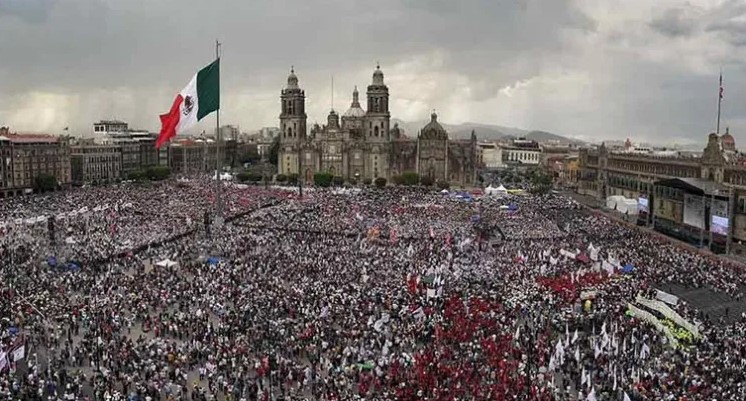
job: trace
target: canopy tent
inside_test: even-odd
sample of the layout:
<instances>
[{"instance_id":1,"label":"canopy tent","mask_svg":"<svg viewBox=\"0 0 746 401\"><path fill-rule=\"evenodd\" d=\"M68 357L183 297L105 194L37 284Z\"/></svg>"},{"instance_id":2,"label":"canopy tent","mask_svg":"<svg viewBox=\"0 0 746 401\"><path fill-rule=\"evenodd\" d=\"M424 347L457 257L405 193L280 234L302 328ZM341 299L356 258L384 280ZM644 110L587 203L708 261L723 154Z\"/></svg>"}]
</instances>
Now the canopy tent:
<instances>
[{"instance_id":1,"label":"canopy tent","mask_svg":"<svg viewBox=\"0 0 746 401\"><path fill-rule=\"evenodd\" d=\"M220 260L218 257L217 257L212 256L207 258L207 264L213 266L218 264Z\"/></svg>"},{"instance_id":2,"label":"canopy tent","mask_svg":"<svg viewBox=\"0 0 746 401\"><path fill-rule=\"evenodd\" d=\"M638 205L637 200L633 199L625 198L622 201L617 203L616 208L618 212L625 214L634 215L638 214Z\"/></svg>"},{"instance_id":3,"label":"canopy tent","mask_svg":"<svg viewBox=\"0 0 746 401\"><path fill-rule=\"evenodd\" d=\"M233 180L233 176L229 173L228 174L227 172L220 175L220 180L223 181L229 181ZM213 179L215 179L217 175L213 175Z\"/></svg>"},{"instance_id":4,"label":"canopy tent","mask_svg":"<svg viewBox=\"0 0 746 401\"><path fill-rule=\"evenodd\" d=\"M451 194L455 199L470 202L474 200L472 196L472 195L467 192L452 192Z\"/></svg>"},{"instance_id":5,"label":"canopy tent","mask_svg":"<svg viewBox=\"0 0 746 401\"><path fill-rule=\"evenodd\" d=\"M450 192L446 189L444 189L440 191L442 194L447 194Z\"/></svg>"},{"instance_id":6,"label":"canopy tent","mask_svg":"<svg viewBox=\"0 0 746 401\"><path fill-rule=\"evenodd\" d=\"M485 194L495 196L504 196L508 194L508 192L506 188L502 185L496 188L489 185L485 190Z\"/></svg>"},{"instance_id":7,"label":"canopy tent","mask_svg":"<svg viewBox=\"0 0 746 401\"><path fill-rule=\"evenodd\" d=\"M168 259L165 259L156 263L157 266L162 267L172 267L177 265L179 263L166 258Z\"/></svg>"},{"instance_id":8,"label":"canopy tent","mask_svg":"<svg viewBox=\"0 0 746 401\"><path fill-rule=\"evenodd\" d=\"M607 197L606 203L606 207L610 209L614 210L616 209L618 204L622 202L625 198L624 196L618 195L614 195Z\"/></svg>"},{"instance_id":9,"label":"canopy tent","mask_svg":"<svg viewBox=\"0 0 746 401\"><path fill-rule=\"evenodd\" d=\"M80 262L75 261L71 261L66 264L67 271L75 271L80 270L81 266Z\"/></svg>"}]
</instances>

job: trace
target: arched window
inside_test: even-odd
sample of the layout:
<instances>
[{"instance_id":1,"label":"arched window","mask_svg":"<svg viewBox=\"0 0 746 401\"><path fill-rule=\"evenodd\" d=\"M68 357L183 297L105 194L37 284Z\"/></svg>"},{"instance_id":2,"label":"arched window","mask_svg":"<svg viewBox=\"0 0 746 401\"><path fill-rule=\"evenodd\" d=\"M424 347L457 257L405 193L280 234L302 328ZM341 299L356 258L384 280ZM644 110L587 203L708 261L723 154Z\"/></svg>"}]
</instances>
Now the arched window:
<instances>
[{"instance_id":1,"label":"arched window","mask_svg":"<svg viewBox=\"0 0 746 401\"><path fill-rule=\"evenodd\" d=\"M374 136L377 137L379 136L379 128L380 127L376 126L374 128Z\"/></svg>"},{"instance_id":2,"label":"arched window","mask_svg":"<svg viewBox=\"0 0 746 401\"><path fill-rule=\"evenodd\" d=\"M287 135L288 137L292 137L293 135L293 129L289 127L288 126Z\"/></svg>"}]
</instances>

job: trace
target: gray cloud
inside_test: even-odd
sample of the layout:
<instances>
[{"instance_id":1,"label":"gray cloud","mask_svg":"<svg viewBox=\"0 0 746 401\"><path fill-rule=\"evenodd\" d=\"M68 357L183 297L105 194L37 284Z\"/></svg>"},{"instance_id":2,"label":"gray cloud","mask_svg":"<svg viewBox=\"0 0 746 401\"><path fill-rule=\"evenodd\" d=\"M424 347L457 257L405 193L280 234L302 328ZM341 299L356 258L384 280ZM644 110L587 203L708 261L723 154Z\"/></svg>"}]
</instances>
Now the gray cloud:
<instances>
[{"instance_id":1,"label":"gray cloud","mask_svg":"<svg viewBox=\"0 0 746 401\"><path fill-rule=\"evenodd\" d=\"M695 31L695 20L686 16L684 8L675 8L668 10L661 15L653 19L650 23L651 29L669 37L684 37L689 36Z\"/></svg>"},{"instance_id":2,"label":"gray cloud","mask_svg":"<svg viewBox=\"0 0 746 401\"><path fill-rule=\"evenodd\" d=\"M245 129L276 124L279 92L293 64L307 93L309 120L323 121L330 106L330 75L335 79L335 109L346 109L353 85L363 88L369 82L376 61L380 61L391 90L393 115L406 119L424 119L433 107L449 122L472 121L540 129L587 137L637 136L641 138L659 137L669 129L672 137L697 137L710 129L712 80L721 64L726 71L728 103L742 100L737 88L746 81L739 42L742 26L735 17L746 12L737 0L710 7L709 2L683 7L666 0L651 13L649 0L594 2L575 0L428 0L328 0L324 2L299 0L125 0L0 0L0 94L0 125L10 124L20 130L56 130L68 125L81 132L89 131L92 121L102 118L121 118L146 129L158 129L158 114L166 111L174 95L197 69L211 61L216 37L223 42L223 105L221 121L238 124ZM746 114L734 107L723 112L736 133Z\"/></svg>"},{"instance_id":3,"label":"gray cloud","mask_svg":"<svg viewBox=\"0 0 746 401\"><path fill-rule=\"evenodd\" d=\"M56 4L58 0L4 0L0 2L0 22L4 20L9 20L12 18L17 18L27 23L34 24L44 23L52 9Z\"/></svg>"}]
</instances>

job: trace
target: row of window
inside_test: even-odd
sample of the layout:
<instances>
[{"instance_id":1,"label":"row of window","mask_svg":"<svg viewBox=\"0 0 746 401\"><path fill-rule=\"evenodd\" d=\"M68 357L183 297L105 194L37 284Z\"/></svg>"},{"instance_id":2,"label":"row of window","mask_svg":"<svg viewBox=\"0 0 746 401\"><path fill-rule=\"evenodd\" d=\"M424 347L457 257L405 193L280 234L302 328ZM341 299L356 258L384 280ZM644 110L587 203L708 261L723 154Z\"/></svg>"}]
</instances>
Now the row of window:
<instances>
[{"instance_id":1,"label":"row of window","mask_svg":"<svg viewBox=\"0 0 746 401\"><path fill-rule=\"evenodd\" d=\"M633 177L617 176L609 176L608 181L609 185L614 187L623 188L644 193L648 193L652 192L653 187L652 183L642 181L637 179Z\"/></svg>"},{"instance_id":2,"label":"row of window","mask_svg":"<svg viewBox=\"0 0 746 401\"><path fill-rule=\"evenodd\" d=\"M534 152L527 152L507 151L505 155L507 161L533 161L538 162L541 154Z\"/></svg>"}]
</instances>

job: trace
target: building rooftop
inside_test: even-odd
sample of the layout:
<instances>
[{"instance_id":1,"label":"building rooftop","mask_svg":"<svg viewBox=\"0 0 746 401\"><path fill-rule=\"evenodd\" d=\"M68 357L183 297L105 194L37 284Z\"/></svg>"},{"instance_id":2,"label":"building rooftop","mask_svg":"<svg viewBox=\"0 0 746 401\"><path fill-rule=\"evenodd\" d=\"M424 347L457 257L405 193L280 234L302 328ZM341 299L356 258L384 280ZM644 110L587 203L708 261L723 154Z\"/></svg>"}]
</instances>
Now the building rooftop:
<instances>
[{"instance_id":1,"label":"building rooftop","mask_svg":"<svg viewBox=\"0 0 746 401\"><path fill-rule=\"evenodd\" d=\"M101 120L98 122L93 124L100 124L119 125L126 125L127 123L123 121L117 120Z\"/></svg>"},{"instance_id":2,"label":"building rooftop","mask_svg":"<svg viewBox=\"0 0 746 401\"><path fill-rule=\"evenodd\" d=\"M54 136L46 134L32 134L20 133L22 134L14 133L12 134L8 133L0 137L0 141L8 141L14 143L59 143L59 137Z\"/></svg>"},{"instance_id":3,"label":"building rooftop","mask_svg":"<svg viewBox=\"0 0 746 401\"><path fill-rule=\"evenodd\" d=\"M701 195L706 194L721 193L729 191L727 187L719 183L699 178L673 178L659 181L654 184L657 186L664 186L671 187L683 190L687 192Z\"/></svg>"}]
</instances>

